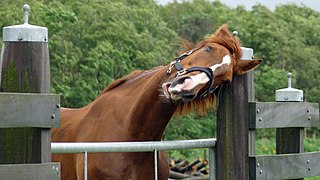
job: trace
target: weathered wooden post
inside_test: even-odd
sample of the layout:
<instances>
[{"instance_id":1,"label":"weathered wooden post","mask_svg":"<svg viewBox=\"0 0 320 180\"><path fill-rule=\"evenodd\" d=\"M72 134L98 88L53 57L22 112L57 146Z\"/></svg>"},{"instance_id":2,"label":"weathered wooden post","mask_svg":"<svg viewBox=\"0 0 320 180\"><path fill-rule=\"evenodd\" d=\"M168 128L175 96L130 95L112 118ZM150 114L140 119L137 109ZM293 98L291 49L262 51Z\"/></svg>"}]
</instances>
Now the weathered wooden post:
<instances>
[{"instance_id":1,"label":"weathered wooden post","mask_svg":"<svg viewBox=\"0 0 320 180\"><path fill-rule=\"evenodd\" d=\"M253 72L249 72L244 75L238 76L234 76L231 84L225 85L222 88L219 95L217 117L217 141L216 174L216 179L223 180L246 180L249 176L249 162L248 157L249 153L248 118L248 101L252 101L254 97L253 84ZM243 54L242 60L253 60L253 49L247 48L242 48Z\"/></svg>"},{"instance_id":2,"label":"weathered wooden post","mask_svg":"<svg viewBox=\"0 0 320 180\"><path fill-rule=\"evenodd\" d=\"M302 127L289 127L287 128L277 128L276 131L276 154L280 154L301 153L304 152L304 128ZM288 88L287 88L276 90L276 97L275 95L276 102L302 102L303 100L303 91L298 89L292 88L291 82L292 74L288 72Z\"/></svg>"},{"instance_id":3,"label":"weathered wooden post","mask_svg":"<svg viewBox=\"0 0 320 180\"><path fill-rule=\"evenodd\" d=\"M277 128L276 131L276 153L279 154L300 153L304 152L304 146L303 142L304 136L304 128L302 127L294 127L290 128ZM292 74L288 72L288 88L280 89L281 90L276 90L276 102L302 102L303 100L303 91L298 89L292 88L291 85L291 80Z\"/></svg>"},{"instance_id":4,"label":"weathered wooden post","mask_svg":"<svg viewBox=\"0 0 320 180\"><path fill-rule=\"evenodd\" d=\"M41 27L28 24L28 16L29 6L24 4L24 23L20 25L11 26L3 28L3 45L1 53L0 86L2 93L0 93L0 165L0 170L1 178L8 179L59 179L60 170L59 163L49 163L51 160L51 128L59 126L60 107L59 103L60 99L58 95L45 94L50 92L50 68L48 48L48 33L46 27Z\"/></svg>"}]
</instances>

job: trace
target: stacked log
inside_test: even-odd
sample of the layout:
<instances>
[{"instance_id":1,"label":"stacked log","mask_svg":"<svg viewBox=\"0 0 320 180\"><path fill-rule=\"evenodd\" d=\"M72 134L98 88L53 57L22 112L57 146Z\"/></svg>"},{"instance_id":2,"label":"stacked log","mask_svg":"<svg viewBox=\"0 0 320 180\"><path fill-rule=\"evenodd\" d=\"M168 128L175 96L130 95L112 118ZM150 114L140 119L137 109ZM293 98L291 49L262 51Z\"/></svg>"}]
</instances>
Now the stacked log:
<instances>
[{"instance_id":1,"label":"stacked log","mask_svg":"<svg viewBox=\"0 0 320 180\"><path fill-rule=\"evenodd\" d=\"M209 168L205 167L208 165L208 161L201 158L198 158L190 163L189 161L180 159L174 160L175 159L170 159L168 160L170 168L170 179L208 179L209 172Z\"/></svg>"}]
</instances>

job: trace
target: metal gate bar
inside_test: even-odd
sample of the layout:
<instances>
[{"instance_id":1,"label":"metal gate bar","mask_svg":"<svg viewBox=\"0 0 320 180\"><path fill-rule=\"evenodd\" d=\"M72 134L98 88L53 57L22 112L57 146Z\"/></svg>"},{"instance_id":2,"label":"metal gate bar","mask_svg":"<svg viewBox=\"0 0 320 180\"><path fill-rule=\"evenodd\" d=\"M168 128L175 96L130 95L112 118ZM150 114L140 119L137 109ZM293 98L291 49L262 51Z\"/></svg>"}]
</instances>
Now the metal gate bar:
<instances>
[{"instance_id":1,"label":"metal gate bar","mask_svg":"<svg viewBox=\"0 0 320 180\"><path fill-rule=\"evenodd\" d=\"M154 152L154 158L155 180L159 179L158 178L158 151L167 150L179 150L190 149L205 148L209 148L209 159L210 165L209 169L210 173L210 180L215 180L215 152L216 138L210 138L208 139L187 140L173 141L155 141L133 142L113 142L93 143L87 142L83 143L79 142L63 143L51 143L52 154L56 154L75 153L84 153L84 179L87 180L88 175L87 172L87 165L88 153L94 153L117 152Z\"/></svg>"}]
</instances>

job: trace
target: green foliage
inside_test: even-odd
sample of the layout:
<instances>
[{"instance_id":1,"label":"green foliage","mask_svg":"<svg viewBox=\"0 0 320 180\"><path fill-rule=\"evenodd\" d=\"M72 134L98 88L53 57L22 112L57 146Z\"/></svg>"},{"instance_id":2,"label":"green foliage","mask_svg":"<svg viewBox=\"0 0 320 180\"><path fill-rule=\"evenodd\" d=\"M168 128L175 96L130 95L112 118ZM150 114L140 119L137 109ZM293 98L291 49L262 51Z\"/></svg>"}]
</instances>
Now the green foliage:
<instances>
[{"instance_id":1,"label":"green foliage","mask_svg":"<svg viewBox=\"0 0 320 180\"><path fill-rule=\"evenodd\" d=\"M165 134L163 140L184 140L193 139L210 138L215 137L216 121L216 117L215 113L210 113L205 117L201 117L193 113L187 116L177 117L173 118L166 129ZM191 158L199 158L204 155L204 149L197 149L199 150L168 151L168 155L171 157L187 159L195 160Z\"/></svg>"},{"instance_id":2,"label":"green foliage","mask_svg":"<svg viewBox=\"0 0 320 180\"><path fill-rule=\"evenodd\" d=\"M284 88L288 87L287 84L288 84L286 76L286 72L280 69L272 68L269 66L263 66L258 69L260 70L255 73L255 89L256 101L266 101L270 102L275 101L275 90ZM296 83L292 82L293 86L296 85L294 84Z\"/></svg>"},{"instance_id":3,"label":"green foliage","mask_svg":"<svg viewBox=\"0 0 320 180\"><path fill-rule=\"evenodd\" d=\"M276 144L275 133L272 137L266 138L259 138L256 142L256 154L259 155L267 155L276 154ZM320 151L320 139L312 138L305 138L304 141L304 150L305 152L309 152Z\"/></svg>"},{"instance_id":4,"label":"green foliage","mask_svg":"<svg viewBox=\"0 0 320 180\"><path fill-rule=\"evenodd\" d=\"M216 119L215 113L209 113L208 116L204 117L199 116L193 113L187 116L178 117L174 117L167 127L166 132L164 138L166 140L173 140L178 138L183 139L188 139L207 138L214 137L215 135ZM194 126L189 126L192 125Z\"/></svg>"},{"instance_id":5,"label":"green foliage","mask_svg":"<svg viewBox=\"0 0 320 180\"><path fill-rule=\"evenodd\" d=\"M174 56L174 50L172 47L177 36L175 32L169 28L159 15L157 4L151 0L139 1L102 1L98 0L66 1L30 1L30 23L48 27L49 33L49 45L51 64L52 88L52 92L61 94L61 105L71 107L80 107L86 105L91 101L109 84L114 80L123 76L136 69L148 69L158 65L168 63ZM1 21L1 27L19 23L23 17L22 8L23 2L19 1L9 2L10 1L1 2L1 17L5 20Z\"/></svg>"}]
</instances>

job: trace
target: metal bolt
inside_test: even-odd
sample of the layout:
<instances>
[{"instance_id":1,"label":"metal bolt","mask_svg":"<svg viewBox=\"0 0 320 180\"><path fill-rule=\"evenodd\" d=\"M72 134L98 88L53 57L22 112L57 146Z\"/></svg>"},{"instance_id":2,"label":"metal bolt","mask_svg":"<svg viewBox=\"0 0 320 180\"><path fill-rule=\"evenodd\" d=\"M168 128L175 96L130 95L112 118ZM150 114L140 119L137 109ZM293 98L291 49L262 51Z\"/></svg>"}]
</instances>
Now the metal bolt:
<instances>
[{"instance_id":1,"label":"metal bolt","mask_svg":"<svg viewBox=\"0 0 320 180\"><path fill-rule=\"evenodd\" d=\"M260 123L262 121L262 117L260 117L259 119Z\"/></svg>"},{"instance_id":2,"label":"metal bolt","mask_svg":"<svg viewBox=\"0 0 320 180\"><path fill-rule=\"evenodd\" d=\"M61 173L59 171L59 167L56 167L55 170L57 174Z\"/></svg>"},{"instance_id":3,"label":"metal bolt","mask_svg":"<svg viewBox=\"0 0 320 180\"><path fill-rule=\"evenodd\" d=\"M261 110L257 109L257 113L261 112L259 111Z\"/></svg>"},{"instance_id":4,"label":"metal bolt","mask_svg":"<svg viewBox=\"0 0 320 180\"><path fill-rule=\"evenodd\" d=\"M57 104L56 107L59 108L61 107L60 104Z\"/></svg>"},{"instance_id":5,"label":"metal bolt","mask_svg":"<svg viewBox=\"0 0 320 180\"><path fill-rule=\"evenodd\" d=\"M260 170L259 173L262 174L263 172L264 171Z\"/></svg>"},{"instance_id":6,"label":"metal bolt","mask_svg":"<svg viewBox=\"0 0 320 180\"><path fill-rule=\"evenodd\" d=\"M17 39L19 40L17 41L22 41L23 39L22 35L19 35Z\"/></svg>"},{"instance_id":7,"label":"metal bolt","mask_svg":"<svg viewBox=\"0 0 320 180\"><path fill-rule=\"evenodd\" d=\"M237 31L233 31L232 35L233 33L233 36L237 37L238 36L238 32Z\"/></svg>"},{"instance_id":8,"label":"metal bolt","mask_svg":"<svg viewBox=\"0 0 320 180\"><path fill-rule=\"evenodd\" d=\"M257 163L257 167L260 167L260 165L261 164Z\"/></svg>"},{"instance_id":9,"label":"metal bolt","mask_svg":"<svg viewBox=\"0 0 320 180\"><path fill-rule=\"evenodd\" d=\"M55 119L55 114L52 114L51 119Z\"/></svg>"},{"instance_id":10,"label":"metal bolt","mask_svg":"<svg viewBox=\"0 0 320 180\"><path fill-rule=\"evenodd\" d=\"M310 162L310 160L307 160L308 165Z\"/></svg>"},{"instance_id":11,"label":"metal bolt","mask_svg":"<svg viewBox=\"0 0 320 180\"><path fill-rule=\"evenodd\" d=\"M288 100L288 97L286 97L283 99Z\"/></svg>"},{"instance_id":12,"label":"metal bolt","mask_svg":"<svg viewBox=\"0 0 320 180\"><path fill-rule=\"evenodd\" d=\"M311 120L311 117L309 115L308 120Z\"/></svg>"},{"instance_id":13,"label":"metal bolt","mask_svg":"<svg viewBox=\"0 0 320 180\"><path fill-rule=\"evenodd\" d=\"M309 111L311 110L307 109L307 113L311 112Z\"/></svg>"},{"instance_id":14,"label":"metal bolt","mask_svg":"<svg viewBox=\"0 0 320 180\"><path fill-rule=\"evenodd\" d=\"M309 167L308 170L311 171L311 167Z\"/></svg>"}]
</instances>

